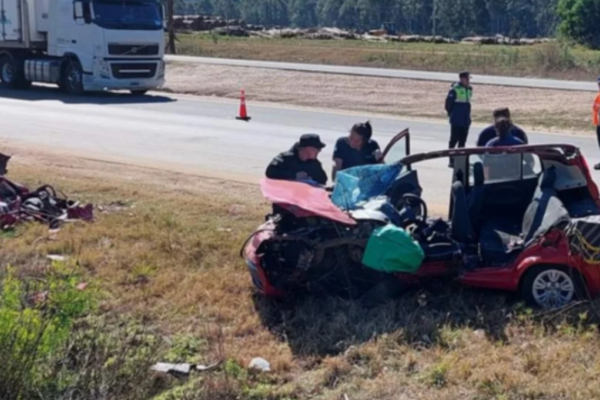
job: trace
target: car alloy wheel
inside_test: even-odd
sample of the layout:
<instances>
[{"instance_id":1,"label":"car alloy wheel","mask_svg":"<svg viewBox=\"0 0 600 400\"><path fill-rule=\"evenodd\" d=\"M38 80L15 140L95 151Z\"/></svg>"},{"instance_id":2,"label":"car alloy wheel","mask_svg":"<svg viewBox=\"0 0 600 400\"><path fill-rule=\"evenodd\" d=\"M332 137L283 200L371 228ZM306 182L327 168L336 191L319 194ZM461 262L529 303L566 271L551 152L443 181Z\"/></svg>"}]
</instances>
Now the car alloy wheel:
<instances>
[{"instance_id":1,"label":"car alloy wheel","mask_svg":"<svg viewBox=\"0 0 600 400\"><path fill-rule=\"evenodd\" d=\"M558 308L563 306L572 301L575 295L575 283L570 275L563 271L555 269L546 269L538 274L533 281L532 288L532 297L538 305L544 308Z\"/></svg>"}]
</instances>

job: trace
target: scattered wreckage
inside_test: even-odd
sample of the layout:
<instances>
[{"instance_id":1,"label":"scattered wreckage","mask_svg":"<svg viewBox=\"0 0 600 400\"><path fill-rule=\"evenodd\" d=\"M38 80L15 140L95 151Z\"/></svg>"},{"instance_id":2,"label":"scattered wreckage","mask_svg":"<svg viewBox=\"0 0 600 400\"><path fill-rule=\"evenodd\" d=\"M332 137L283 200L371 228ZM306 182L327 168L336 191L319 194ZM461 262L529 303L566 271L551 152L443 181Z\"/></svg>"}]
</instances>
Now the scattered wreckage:
<instances>
[{"instance_id":1,"label":"scattered wreckage","mask_svg":"<svg viewBox=\"0 0 600 400\"><path fill-rule=\"evenodd\" d=\"M93 220L93 208L91 204L82 205L78 202L69 199L64 196L59 196L54 188L48 185L42 186L33 191L22 185L11 180L6 177L8 163L11 157L0 153L0 230L10 230L20 223L26 221L36 221L47 224L51 230L56 230L65 222L72 220L83 220L88 222Z\"/></svg>"},{"instance_id":2,"label":"scattered wreckage","mask_svg":"<svg viewBox=\"0 0 600 400\"><path fill-rule=\"evenodd\" d=\"M333 193L301 182L262 180L262 193L273 205L273 212L248 239L241 250L255 287L262 295L275 296L322 291L369 297L374 293L389 294L390 284L400 289L430 278L451 277L468 286L519 292L532 305L547 308L561 307L579 296L595 296L600 290L600 196L585 159L577 147L566 144L526 145L508 148L473 148L446 150L409 155L410 133L406 130L397 135L384 151L384 164L355 168L339 172ZM450 158L452 165L451 199L448 219L430 217L418 178L419 161ZM389 155L399 149L402 154L396 157Z\"/></svg>"}]
</instances>

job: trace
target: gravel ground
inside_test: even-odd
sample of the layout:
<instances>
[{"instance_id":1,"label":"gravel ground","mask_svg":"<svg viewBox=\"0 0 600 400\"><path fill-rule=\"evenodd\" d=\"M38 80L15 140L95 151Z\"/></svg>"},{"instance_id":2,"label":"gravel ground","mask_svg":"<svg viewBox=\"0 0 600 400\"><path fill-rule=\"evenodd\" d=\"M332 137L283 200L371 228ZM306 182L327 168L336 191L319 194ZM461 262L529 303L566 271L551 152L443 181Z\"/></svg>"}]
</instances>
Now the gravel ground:
<instances>
[{"instance_id":1,"label":"gravel ground","mask_svg":"<svg viewBox=\"0 0 600 400\"><path fill-rule=\"evenodd\" d=\"M392 114L402 116L434 119L445 118L444 101L449 87L448 83L399 79L359 77L250 68L174 63L169 65L166 90L172 92L208 96L238 98L240 89L245 89L248 100L284 103L312 107ZM583 92L517 88L479 85L474 87L473 114L475 121L483 122L490 121L493 108L507 106L511 108L515 122L529 129L578 133L592 133L590 109L595 94Z\"/></svg>"}]
</instances>

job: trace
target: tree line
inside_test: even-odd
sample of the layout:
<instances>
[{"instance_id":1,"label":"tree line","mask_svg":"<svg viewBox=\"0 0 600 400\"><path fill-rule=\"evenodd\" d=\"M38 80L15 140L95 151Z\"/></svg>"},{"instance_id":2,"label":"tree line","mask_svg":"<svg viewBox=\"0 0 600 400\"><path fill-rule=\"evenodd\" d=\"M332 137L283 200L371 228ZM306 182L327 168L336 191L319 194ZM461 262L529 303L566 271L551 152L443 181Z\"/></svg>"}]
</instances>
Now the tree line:
<instances>
[{"instance_id":1,"label":"tree line","mask_svg":"<svg viewBox=\"0 0 600 400\"><path fill-rule=\"evenodd\" d=\"M275 27L337 27L361 32L384 27L403 34L438 35L453 38L458 38L475 35L489 36L500 35L518 38L550 37L559 36L595 49L600 49L600 0L162 0L167 6L170 29L170 47L174 50L173 15L199 14L219 16L229 19L244 19L247 23Z\"/></svg>"},{"instance_id":2,"label":"tree line","mask_svg":"<svg viewBox=\"0 0 600 400\"><path fill-rule=\"evenodd\" d=\"M215 15L231 19L244 19L247 23L263 25L268 27L281 26L302 28L323 26L365 31L385 26L406 34L440 35L448 37L463 37L473 35L494 35L499 34L514 37L552 37L556 32L558 20L556 11L559 0L175 0L175 14L192 14Z\"/></svg>"}]
</instances>

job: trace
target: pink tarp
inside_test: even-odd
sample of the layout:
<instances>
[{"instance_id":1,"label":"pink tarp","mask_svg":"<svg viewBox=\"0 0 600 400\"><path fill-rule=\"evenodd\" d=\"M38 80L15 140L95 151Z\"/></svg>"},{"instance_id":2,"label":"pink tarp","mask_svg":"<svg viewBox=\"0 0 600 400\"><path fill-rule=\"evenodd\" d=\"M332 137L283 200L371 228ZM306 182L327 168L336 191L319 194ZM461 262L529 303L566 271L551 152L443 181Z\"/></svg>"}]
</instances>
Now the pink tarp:
<instances>
[{"instance_id":1,"label":"pink tarp","mask_svg":"<svg viewBox=\"0 0 600 400\"><path fill-rule=\"evenodd\" d=\"M264 196L273 203L284 207L299 217L316 215L348 225L355 225L356 221L333 204L328 195L327 191L321 188L315 187L305 183L281 180L275 180L264 178L261 182L261 189Z\"/></svg>"}]
</instances>

